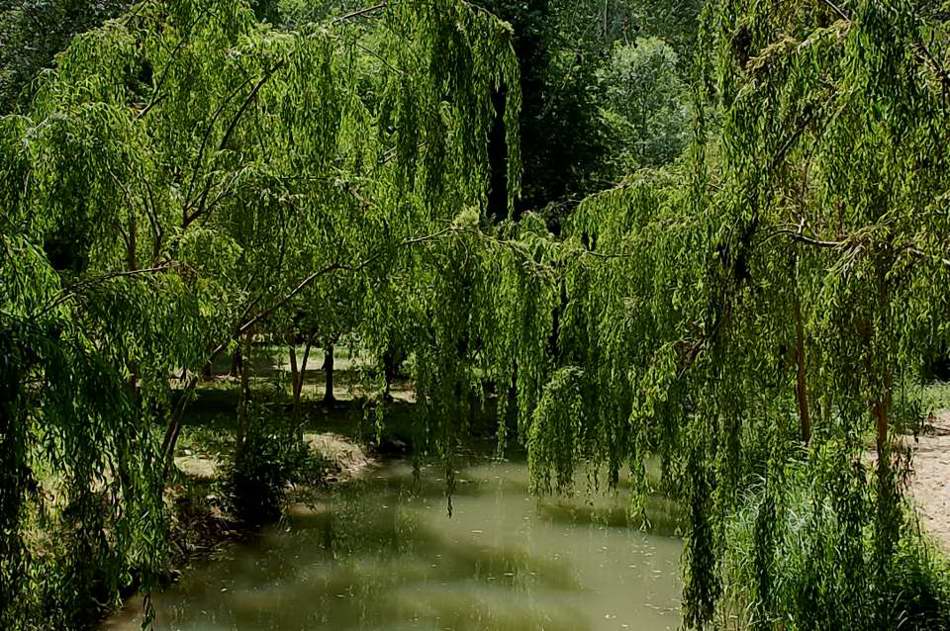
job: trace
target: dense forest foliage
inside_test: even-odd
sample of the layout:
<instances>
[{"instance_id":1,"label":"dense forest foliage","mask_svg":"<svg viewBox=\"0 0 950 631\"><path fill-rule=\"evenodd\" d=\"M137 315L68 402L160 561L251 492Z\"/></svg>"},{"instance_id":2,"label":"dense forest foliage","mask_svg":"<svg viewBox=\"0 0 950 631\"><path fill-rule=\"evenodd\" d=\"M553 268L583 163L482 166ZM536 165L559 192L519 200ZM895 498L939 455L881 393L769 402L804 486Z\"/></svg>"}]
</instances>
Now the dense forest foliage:
<instances>
[{"instance_id":1,"label":"dense forest foliage","mask_svg":"<svg viewBox=\"0 0 950 631\"><path fill-rule=\"evenodd\" d=\"M660 491L686 506L683 619L688 628L950 628L950 580L904 497L910 457L905 445L925 415L912 395L934 355L950 346L950 5L907 0L735 1L404 0L381 2L86 1L0 3L0 376L0 628L83 628L132 586L148 591L165 571L169 509L163 498L179 434L195 389L217 356L234 357L241 383L235 468L258 471L300 440L296 429L274 433L241 359L258 342L306 346L291 387L297 400L310 350L357 345L379 368L367 374L366 414L382 425L394 357L410 357L422 447L442 457L451 490L454 453L474 407L497 405L499 449L524 444L536 493L570 492L575 472L588 466L609 486L631 471L639 516L647 493ZM661 462L661 489L651 488L645 467Z\"/></svg>"}]
</instances>

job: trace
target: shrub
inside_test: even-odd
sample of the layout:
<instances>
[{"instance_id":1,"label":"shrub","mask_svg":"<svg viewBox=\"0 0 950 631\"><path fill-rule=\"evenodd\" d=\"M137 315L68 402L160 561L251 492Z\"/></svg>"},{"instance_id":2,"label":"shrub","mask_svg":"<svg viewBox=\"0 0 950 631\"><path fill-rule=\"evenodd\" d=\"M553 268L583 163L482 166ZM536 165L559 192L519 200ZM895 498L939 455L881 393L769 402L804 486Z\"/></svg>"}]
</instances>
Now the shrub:
<instances>
[{"instance_id":1,"label":"shrub","mask_svg":"<svg viewBox=\"0 0 950 631\"><path fill-rule=\"evenodd\" d=\"M241 520L256 524L266 523L279 518L286 493L290 485L303 482L314 483L322 476L323 465L319 458L315 457L289 424L258 418L251 425L242 445L236 447L234 457L227 471L226 484L235 515Z\"/></svg>"}]
</instances>

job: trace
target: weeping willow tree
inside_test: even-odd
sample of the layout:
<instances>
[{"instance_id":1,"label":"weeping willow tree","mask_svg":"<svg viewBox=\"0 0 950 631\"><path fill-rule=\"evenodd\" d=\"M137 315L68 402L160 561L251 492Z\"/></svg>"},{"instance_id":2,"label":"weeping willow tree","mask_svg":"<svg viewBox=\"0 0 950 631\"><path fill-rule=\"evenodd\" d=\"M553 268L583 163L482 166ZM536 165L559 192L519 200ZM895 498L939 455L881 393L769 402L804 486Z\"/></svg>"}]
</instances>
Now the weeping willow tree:
<instances>
[{"instance_id":1,"label":"weeping willow tree","mask_svg":"<svg viewBox=\"0 0 950 631\"><path fill-rule=\"evenodd\" d=\"M900 433L915 429L920 416L909 396L929 348L948 335L950 261L948 73L946 25L908 1L859 0L840 7L830 2L722 2L706 6L698 71L701 87L693 145L680 163L662 172L641 172L622 187L587 199L573 218L570 236L553 258L563 292L551 330L558 340L542 384L523 392L534 401L527 434L532 475L540 491L568 487L580 462L600 466L613 484L626 466L645 493L644 459L660 457L666 483L687 505L690 525L684 556L684 616L690 628L715 623L766 628L885 628L947 625L946 595L923 579L928 561L901 494L909 460Z\"/></svg>"},{"instance_id":2,"label":"weeping willow tree","mask_svg":"<svg viewBox=\"0 0 950 631\"><path fill-rule=\"evenodd\" d=\"M375 6L283 32L259 23L247 5L219 0L145 1L118 20L77 38L39 82L29 114L0 119L2 413L0 429L0 627L70 626L91 600L113 601L120 588L155 576L165 552L163 482L196 376L212 358L261 336L294 334L300 310L333 298L343 281L363 295L347 322L379 357L397 335L416 352L416 389L431 445L444 455L451 489L453 449L473 406L493 389L499 398L501 444L507 439L509 411L527 448L534 489L543 492L569 488L581 463L593 464L614 485L629 467L641 500L647 491L645 461L660 458L667 490L684 500L690 520L685 559L685 622L699 628L739 606L752 626L887 628L902 619L922 626L900 575L911 538L900 482L907 465L896 434L918 418L905 393L918 375L920 357L946 329L950 272L946 26L906 1L710 3L705 11L693 144L681 161L663 171L641 171L623 186L584 201L560 242L534 214L493 226L485 214L491 181L505 180L509 208L518 193L518 80L509 27L462 0L409 0ZM492 178L488 147L503 85L508 177Z\"/></svg>"},{"instance_id":3,"label":"weeping willow tree","mask_svg":"<svg viewBox=\"0 0 950 631\"><path fill-rule=\"evenodd\" d=\"M372 293L411 268L415 250L436 249L460 230L453 218L465 209L481 212L488 193L487 135L495 116L491 96L501 84L508 86L508 130L518 115L517 69L507 25L460 0L403 1L283 32L261 24L245 3L205 0L175 2L144 0L119 19L76 38L39 83L29 113L0 119L0 203L3 207L0 264L0 344L3 348L0 441L0 628L68 627L86 622L128 586L143 580L146 588L161 568L166 547L163 486L187 402L201 369L215 356L285 322L296 298L333 275L352 275ZM509 201L518 192L518 137L509 134ZM368 40L349 24L372 17L378 37Z\"/></svg>"}]
</instances>

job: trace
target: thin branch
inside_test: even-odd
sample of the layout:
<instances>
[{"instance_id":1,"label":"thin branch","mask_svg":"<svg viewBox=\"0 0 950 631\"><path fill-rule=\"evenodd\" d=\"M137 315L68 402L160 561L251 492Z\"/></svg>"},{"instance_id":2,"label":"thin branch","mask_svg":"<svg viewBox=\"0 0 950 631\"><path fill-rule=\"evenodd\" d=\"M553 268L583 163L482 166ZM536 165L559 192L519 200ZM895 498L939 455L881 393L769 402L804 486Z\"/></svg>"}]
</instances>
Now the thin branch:
<instances>
[{"instance_id":1,"label":"thin branch","mask_svg":"<svg viewBox=\"0 0 950 631\"><path fill-rule=\"evenodd\" d=\"M155 209L155 202L152 187L147 178L143 178L144 185L146 189L147 197L147 202L145 206L149 221L153 231L153 261L157 261L161 250L161 245L163 237L163 231Z\"/></svg>"},{"instance_id":2,"label":"thin branch","mask_svg":"<svg viewBox=\"0 0 950 631\"><path fill-rule=\"evenodd\" d=\"M180 266L178 262L171 261L162 265L143 269L112 272L93 278L80 281L64 288L57 297L38 311L34 313L32 317L38 317L44 315L53 309L63 304L78 294L79 291L95 286L114 279L160 273Z\"/></svg>"},{"instance_id":3,"label":"thin branch","mask_svg":"<svg viewBox=\"0 0 950 631\"><path fill-rule=\"evenodd\" d=\"M223 137L219 144L219 151L224 149L235 129L237 124L243 115L254 100L260 90L269 79L279 70L284 67L285 61L280 61L267 70L248 95L235 117L231 121Z\"/></svg>"},{"instance_id":4,"label":"thin branch","mask_svg":"<svg viewBox=\"0 0 950 631\"><path fill-rule=\"evenodd\" d=\"M841 18L846 21L850 21L850 17L836 4L831 0L822 0L823 3L829 7Z\"/></svg>"},{"instance_id":5,"label":"thin branch","mask_svg":"<svg viewBox=\"0 0 950 631\"><path fill-rule=\"evenodd\" d=\"M840 248L845 246L849 243L846 241L833 241L823 240L805 235L801 230L783 229L778 229L773 232L773 235L785 235L789 237L794 241L821 248Z\"/></svg>"},{"instance_id":6,"label":"thin branch","mask_svg":"<svg viewBox=\"0 0 950 631\"><path fill-rule=\"evenodd\" d=\"M920 258L925 258L942 264L950 268L950 258L945 258L939 255L936 255L925 252L911 245L905 246L905 251Z\"/></svg>"},{"instance_id":7,"label":"thin branch","mask_svg":"<svg viewBox=\"0 0 950 631\"><path fill-rule=\"evenodd\" d=\"M226 146L234 132L238 123L256 97L260 90L273 75L286 64L282 60L265 72L245 99L235 116L231 120L219 144L218 150L222 151ZM207 199L211 188L211 181L209 178L203 190L197 208L193 214L187 214L187 207L183 219L183 229L189 225L205 212ZM202 152L205 144L203 141Z\"/></svg>"},{"instance_id":8,"label":"thin branch","mask_svg":"<svg viewBox=\"0 0 950 631\"><path fill-rule=\"evenodd\" d=\"M187 220L188 211L191 206L191 198L198 175L198 171L206 148L215 124L223 112L226 106L242 88L251 82L249 77L224 98L212 116L205 130L199 150L194 163L192 176L185 199L185 208L183 212L183 218Z\"/></svg>"},{"instance_id":9,"label":"thin branch","mask_svg":"<svg viewBox=\"0 0 950 631\"><path fill-rule=\"evenodd\" d=\"M267 318L315 281L318 277L340 270L356 270L344 264L334 263L312 273L304 279L292 290L272 305L254 316L235 329L228 341L239 338L258 323ZM211 352L211 360L226 348L227 343L222 343Z\"/></svg>"},{"instance_id":10,"label":"thin branch","mask_svg":"<svg viewBox=\"0 0 950 631\"><path fill-rule=\"evenodd\" d=\"M811 108L807 108L799 124L792 134L787 138L785 142L771 160L768 169L768 173L770 174L777 170L780 164L791 150L808 127L814 120L817 116L816 112Z\"/></svg>"},{"instance_id":11,"label":"thin branch","mask_svg":"<svg viewBox=\"0 0 950 631\"><path fill-rule=\"evenodd\" d=\"M805 235L800 229L794 230L792 229L782 228L774 231L771 235L785 235L789 237L794 241L815 247L830 249L852 247L860 245L859 241L855 239L847 239L834 241L824 240L811 236ZM950 258L946 258L941 255L929 253L922 250L913 244L907 244L900 250L917 257L930 260L941 264L950 268Z\"/></svg>"},{"instance_id":12,"label":"thin branch","mask_svg":"<svg viewBox=\"0 0 950 631\"><path fill-rule=\"evenodd\" d=\"M918 58L922 57L924 62L929 65L940 81L944 92L950 90L950 74L944 68L938 59L931 52L921 38L916 43L915 47L917 50Z\"/></svg>"},{"instance_id":13,"label":"thin branch","mask_svg":"<svg viewBox=\"0 0 950 631\"><path fill-rule=\"evenodd\" d=\"M377 52L364 45L359 42L354 42L355 46L359 48L364 52L374 57L383 64L395 73L404 76L406 73L402 70L394 66Z\"/></svg>"},{"instance_id":14,"label":"thin branch","mask_svg":"<svg viewBox=\"0 0 950 631\"><path fill-rule=\"evenodd\" d=\"M168 75L168 71L174 63L181 50L188 41L192 30L197 23L204 18L204 14L209 10L204 7L198 14L180 38L179 42L170 54L167 62L163 68L161 75L155 86L151 99L144 109L136 115L135 120L137 121L144 117L152 108L166 98L166 94L159 95Z\"/></svg>"},{"instance_id":15,"label":"thin branch","mask_svg":"<svg viewBox=\"0 0 950 631\"><path fill-rule=\"evenodd\" d=\"M360 17L387 8L389 4L388 0L384 0L384 1L372 6L366 7L340 16L332 21L332 24L338 24L354 18Z\"/></svg>"},{"instance_id":16,"label":"thin branch","mask_svg":"<svg viewBox=\"0 0 950 631\"><path fill-rule=\"evenodd\" d=\"M164 94L156 98L154 96L145 107L135 116L134 121L136 122L145 117L154 107L160 103L168 96Z\"/></svg>"},{"instance_id":17,"label":"thin branch","mask_svg":"<svg viewBox=\"0 0 950 631\"><path fill-rule=\"evenodd\" d=\"M273 304L257 314L236 328L227 342L221 344L211 352L211 360L226 348L228 342L245 334L255 325L268 318L278 309L286 304L320 277L338 271L359 272L382 258L389 248L381 248L380 250L357 264L351 265L337 262L326 266L312 273L302 280L290 291ZM403 247L415 245L434 240L449 233L460 231L456 226L451 226L431 234L402 240L396 246Z\"/></svg>"}]
</instances>

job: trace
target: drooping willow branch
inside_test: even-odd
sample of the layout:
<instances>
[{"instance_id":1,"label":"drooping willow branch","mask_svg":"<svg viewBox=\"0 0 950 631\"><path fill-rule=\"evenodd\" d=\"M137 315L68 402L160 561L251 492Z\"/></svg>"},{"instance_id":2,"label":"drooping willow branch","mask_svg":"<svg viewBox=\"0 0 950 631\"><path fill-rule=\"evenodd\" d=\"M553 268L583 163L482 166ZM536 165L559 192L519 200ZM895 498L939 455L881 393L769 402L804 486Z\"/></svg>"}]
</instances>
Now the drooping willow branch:
<instances>
[{"instance_id":1,"label":"drooping willow branch","mask_svg":"<svg viewBox=\"0 0 950 631\"><path fill-rule=\"evenodd\" d=\"M95 286L117 278L134 277L162 273L174 269L182 268L178 261L170 261L161 265L142 269L111 272L75 283L64 288L57 297L32 314L32 318L43 316L59 306L80 295L81 292Z\"/></svg>"},{"instance_id":2,"label":"drooping willow branch","mask_svg":"<svg viewBox=\"0 0 950 631\"><path fill-rule=\"evenodd\" d=\"M356 10L338 17L333 20L334 25L340 23L372 13L382 10L388 7L389 3L389 0L385 0L375 5Z\"/></svg>"},{"instance_id":3,"label":"drooping willow branch","mask_svg":"<svg viewBox=\"0 0 950 631\"><path fill-rule=\"evenodd\" d=\"M233 341L250 331L256 325L267 319L296 296L319 278L339 271L358 272L370 266L392 250L383 248L356 264L333 263L313 272L298 283L295 287L272 304L235 328L228 340L213 349L208 358L209 363ZM180 431L185 409L197 383L193 376L188 381L180 396L179 404L171 415L162 444L163 466L163 474L166 478ZM459 227L453 225L430 234L404 239L398 243L396 247L408 247L436 240L447 235L461 231Z\"/></svg>"}]
</instances>

